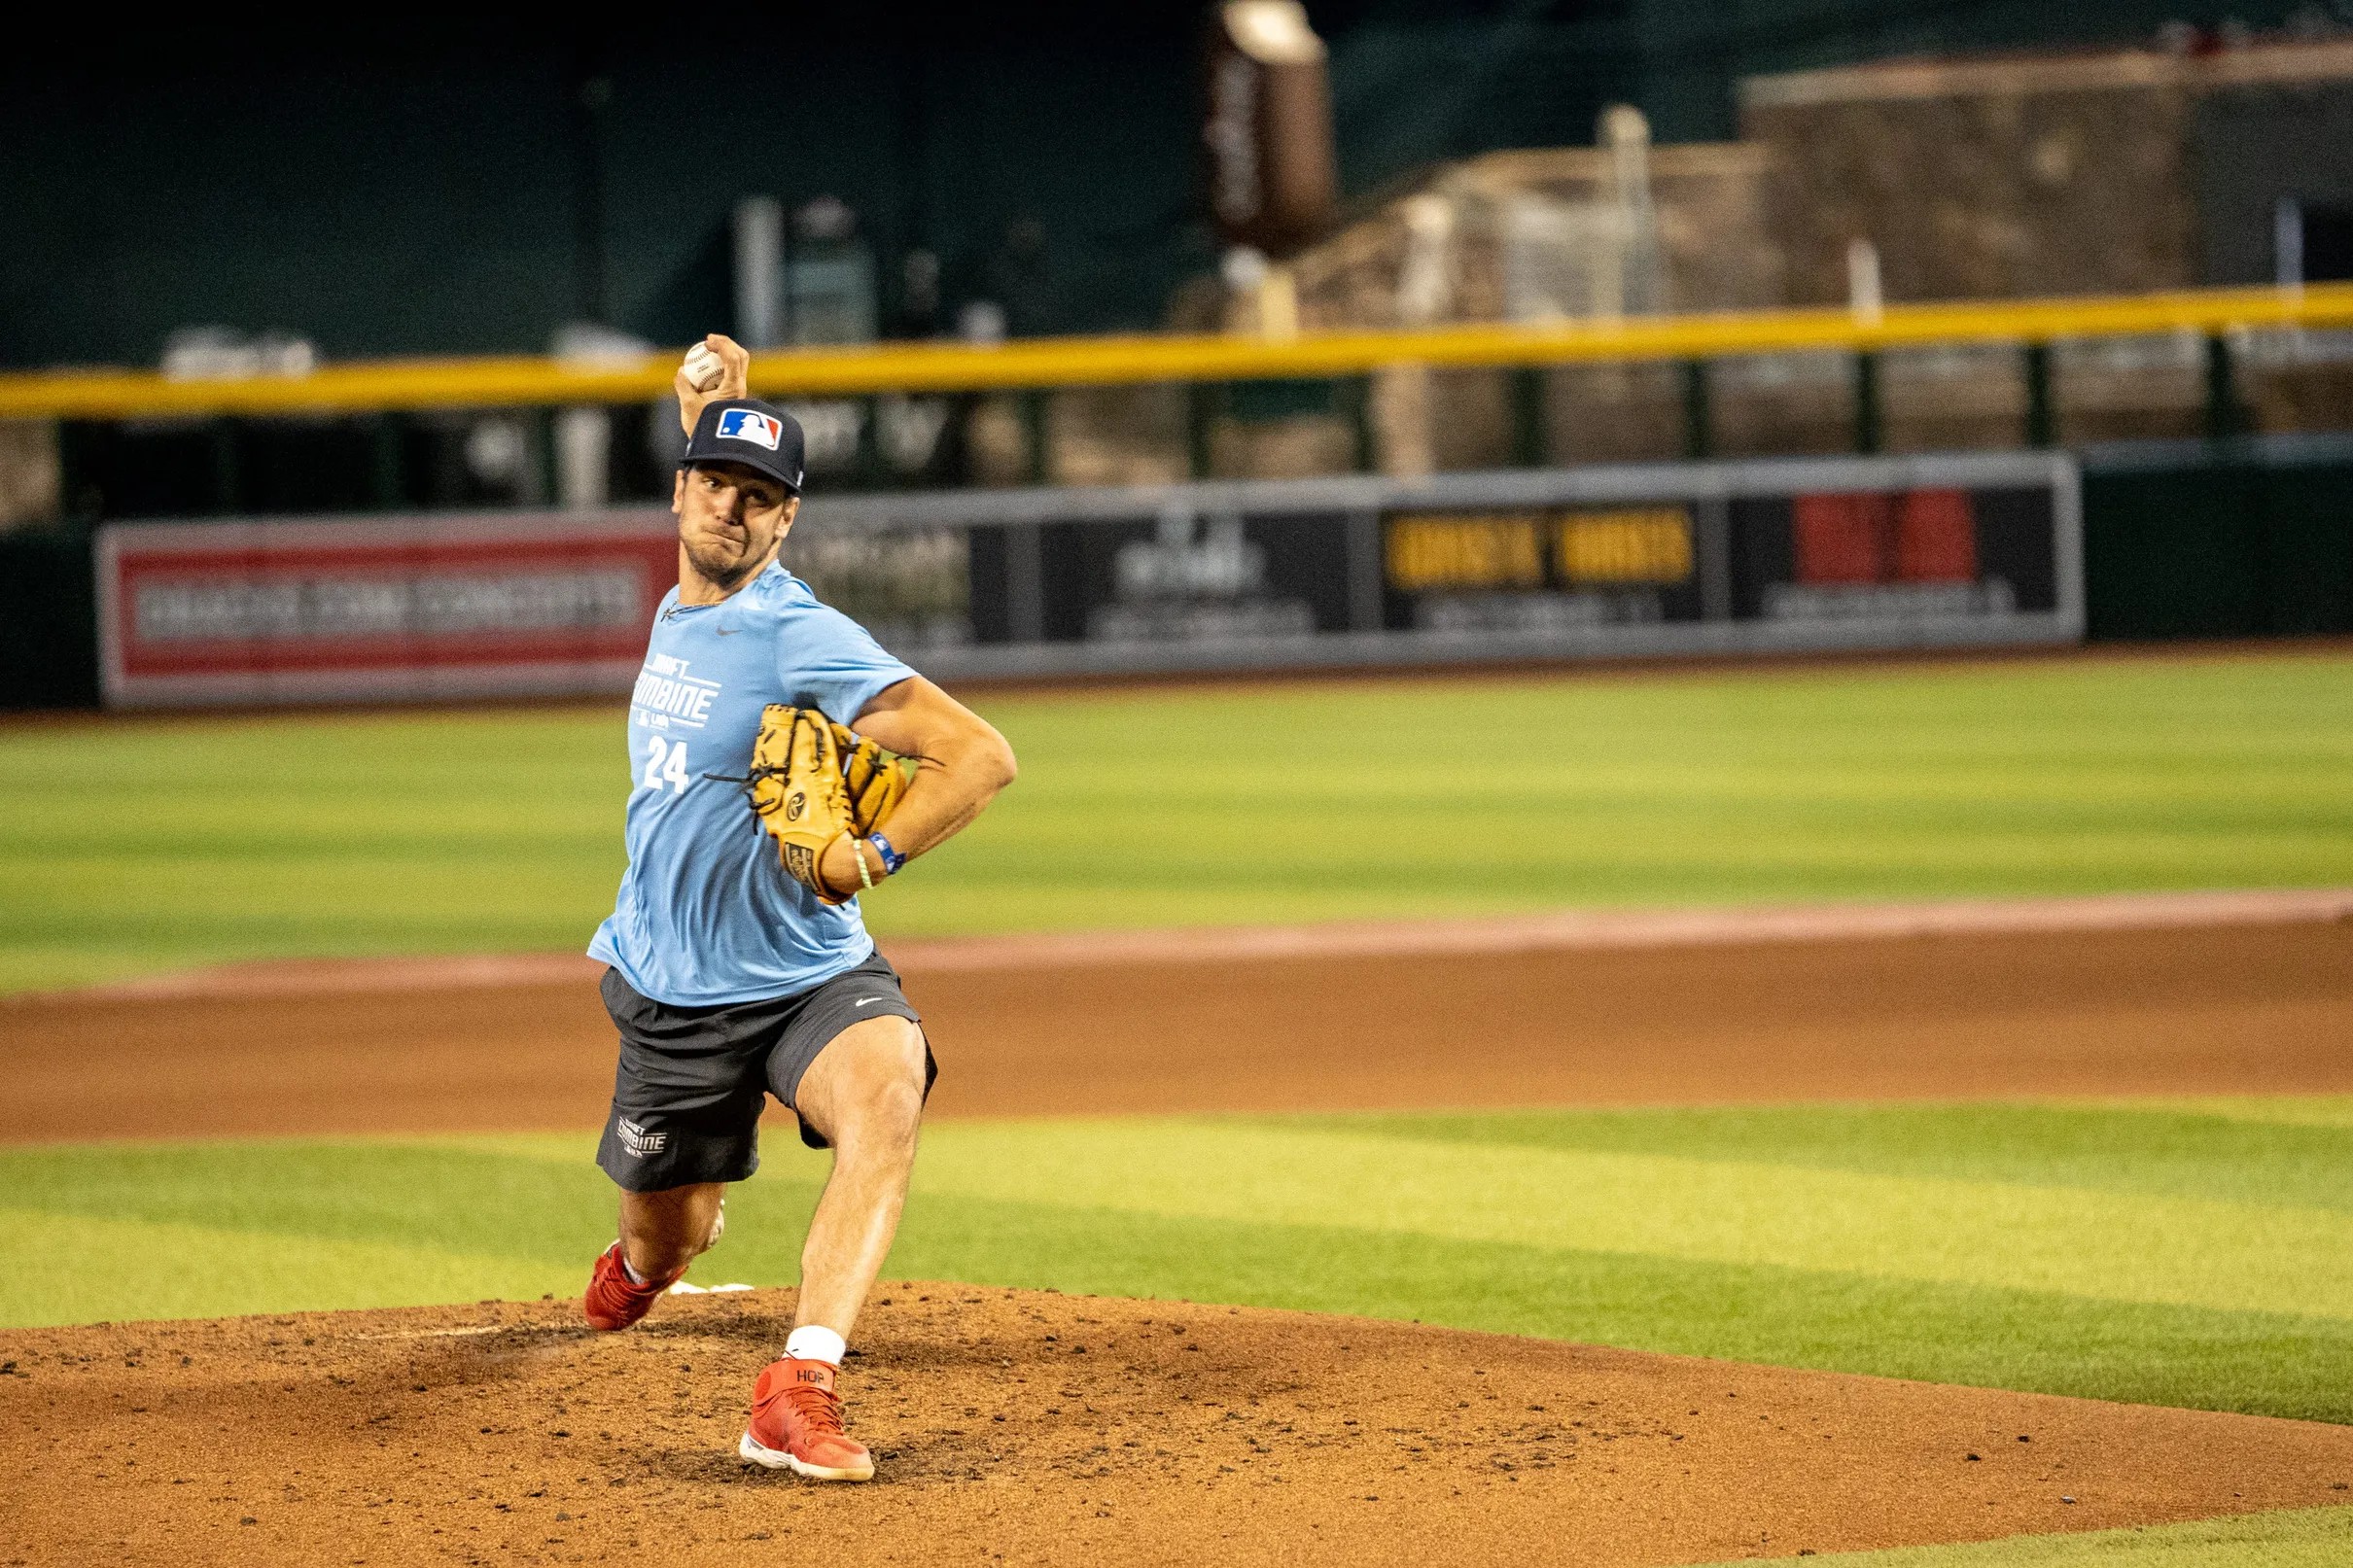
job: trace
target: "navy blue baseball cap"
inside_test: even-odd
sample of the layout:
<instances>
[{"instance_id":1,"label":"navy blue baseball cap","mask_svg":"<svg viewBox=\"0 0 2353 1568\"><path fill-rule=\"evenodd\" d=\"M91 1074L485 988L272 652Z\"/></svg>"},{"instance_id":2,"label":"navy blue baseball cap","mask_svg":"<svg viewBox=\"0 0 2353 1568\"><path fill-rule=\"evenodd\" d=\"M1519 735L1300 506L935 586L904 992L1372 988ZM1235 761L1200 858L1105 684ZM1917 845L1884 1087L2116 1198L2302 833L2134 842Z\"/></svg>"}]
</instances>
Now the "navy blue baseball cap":
<instances>
[{"instance_id":1,"label":"navy blue baseball cap","mask_svg":"<svg viewBox=\"0 0 2353 1568\"><path fill-rule=\"evenodd\" d=\"M804 433L792 414L759 399L717 400L704 406L681 462L684 468L721 462L744 465L777 480L797 495L802 487L804 460Z\"/></svg>"}]
</instances>

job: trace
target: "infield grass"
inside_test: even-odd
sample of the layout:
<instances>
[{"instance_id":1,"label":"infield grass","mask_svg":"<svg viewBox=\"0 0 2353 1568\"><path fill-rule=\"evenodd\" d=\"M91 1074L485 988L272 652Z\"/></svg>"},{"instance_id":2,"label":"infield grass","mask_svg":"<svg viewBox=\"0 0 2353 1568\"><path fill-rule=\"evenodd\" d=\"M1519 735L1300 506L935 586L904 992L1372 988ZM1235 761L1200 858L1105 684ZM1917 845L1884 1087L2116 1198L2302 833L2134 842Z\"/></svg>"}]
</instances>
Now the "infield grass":
<instances>
[{"instance_id":1,"label":"infield grass","mask_svg":"<svg viewBox=\"0 0 2353 1568\"><path fill-rule=\"evenodd\" d=\"M1110 1295L1174 1298L1370 1315L1733 1359L2171 1405L2353 1422L2353 1100L1981 1105L940 1123L931 1130L891 1274ZM591 1136L34 1147L0 1151L0 1322L24 1324L573 1294L612 1232L612 1191L590 1163ZM786 1136L768 1138L769 1169L733 1193L727 1240L695 1270L701 1282L789 1283L824 1166Z\"/></svg>"},{"instance_id":2,"label":"infield grass","mask_svg":"<svg viewBox=\"0 0 2353 1568\"><path fill-rule=\"evenodd\" d=\"M914 934L1483 913L1563 907L2353 884L2353 656L2290 653L1794 672L1421 680L980 698L1022 754L1023 780L967 833L868 905L878 931ZM0 727L0 990L61 986L243 958L578 949L611 905L628 775L617 711L524 711L43 723Z\"/></svg>"},{"instance_id":3,"label":"infield grass","mask_svg":"<svg viewBox=\"0 0 2353 1568\"><path fill-rule=\"evenodd\" d=\"M2068 1534L2015 1537L1962 1545L1944 1545L1856 1552L1816 1553L1814 1560L1828 1568L2336 1568L2353 1559L2353 1507L2275 1512L2224 1519Z\"/></svg>"}]
</instances>

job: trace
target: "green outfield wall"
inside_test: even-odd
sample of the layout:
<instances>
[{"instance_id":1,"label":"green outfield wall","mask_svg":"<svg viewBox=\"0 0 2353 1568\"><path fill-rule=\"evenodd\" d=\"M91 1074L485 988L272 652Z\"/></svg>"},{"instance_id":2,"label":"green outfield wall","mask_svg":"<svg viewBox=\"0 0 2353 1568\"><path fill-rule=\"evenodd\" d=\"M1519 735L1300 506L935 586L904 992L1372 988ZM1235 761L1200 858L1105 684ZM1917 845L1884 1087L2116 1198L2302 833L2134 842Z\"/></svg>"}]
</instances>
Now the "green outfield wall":
<instances>
[{"instance_id":1,"label":"green outfield wall","mask_svg":"<svg viewBox=\"0 0 2353 1568\"><path fill-rule=\"evenodd\" d=\"M0 535L0 710L92 708L98 704L97 642L91 552L88 539L80 530L60 529Z\"/></svg>"},{"instance_id":2,"label":"green outfield wall","mask_svg":"<svg viewBox=\"0 0 2353 1568\"><path fill-rule=\"evenodd\" d=\"M2343 634L2353 630L2353 442L2332 440L2228 447L2218 456L2201 447L2137 448L2087 459L2084 489L2088 634L2092 641Z\"/></svg>"}]
</instances>

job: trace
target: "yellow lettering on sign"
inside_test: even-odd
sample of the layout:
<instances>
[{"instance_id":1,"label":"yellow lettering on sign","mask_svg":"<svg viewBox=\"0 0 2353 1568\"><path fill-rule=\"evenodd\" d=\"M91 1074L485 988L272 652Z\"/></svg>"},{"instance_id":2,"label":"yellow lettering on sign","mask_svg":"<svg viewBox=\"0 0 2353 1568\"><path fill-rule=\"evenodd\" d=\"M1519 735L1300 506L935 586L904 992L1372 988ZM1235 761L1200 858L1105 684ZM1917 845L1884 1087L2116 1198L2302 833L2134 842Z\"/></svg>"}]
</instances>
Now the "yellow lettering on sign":
<instances>
[{"instance_id":1,"label":"yellow lettering on sign","mask_svg":"<svg viewBox=\"0 0 2353 1568\"><path fill-rule=\"evenodd\" d=\"M1560 576L1571 583L1676 583L1689 580L1695 567L1690 513L1679 507L1563 513L1555 522L1555 562Z\"/></svg>"},{"instance_id":2,"label":"yellow lettering on sign","mask_svg":"<svg viewBox=\"0 0 2353 1568\"><path fill-rule=\"evenodd\" d=\"M1436 514L1403 515L1389 519L1386 537L1386 564L1388 586L1407 593L1437 588L1505 588L1540 586L1544 578L1541 517L1533 513L1506 514Z\"/></svg>"}]
</instances>

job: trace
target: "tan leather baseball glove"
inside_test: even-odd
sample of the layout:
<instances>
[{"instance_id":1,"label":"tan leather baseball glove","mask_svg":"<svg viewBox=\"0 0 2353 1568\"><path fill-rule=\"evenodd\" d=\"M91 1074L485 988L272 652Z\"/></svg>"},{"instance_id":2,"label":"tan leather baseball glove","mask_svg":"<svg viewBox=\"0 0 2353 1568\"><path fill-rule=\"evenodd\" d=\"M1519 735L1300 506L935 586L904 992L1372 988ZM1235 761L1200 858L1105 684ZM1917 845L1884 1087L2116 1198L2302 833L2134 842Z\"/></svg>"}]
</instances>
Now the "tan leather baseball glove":
<instances>
[{"instance_id":1,"label":"tan leather baseball glove","mask_svg":"<svg viewBox=\"0 0 2353 1568\"><path fill-rule=\"evenodd\" d=\"M753 807L766 832L777 841L782 868L828 905L845 903L855 890L836 892L820 879L818 866L825 850L841 835L868 836L888 819L905 788L906 777L901 758L813 710L782 705L766 706L746 783Z\"/></svg>"}]
</instances>

